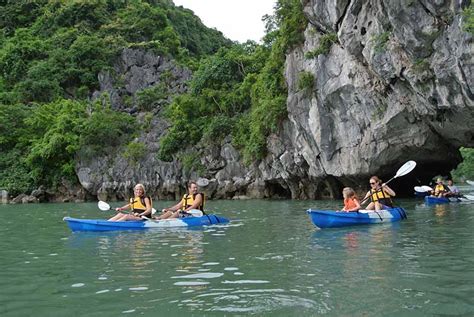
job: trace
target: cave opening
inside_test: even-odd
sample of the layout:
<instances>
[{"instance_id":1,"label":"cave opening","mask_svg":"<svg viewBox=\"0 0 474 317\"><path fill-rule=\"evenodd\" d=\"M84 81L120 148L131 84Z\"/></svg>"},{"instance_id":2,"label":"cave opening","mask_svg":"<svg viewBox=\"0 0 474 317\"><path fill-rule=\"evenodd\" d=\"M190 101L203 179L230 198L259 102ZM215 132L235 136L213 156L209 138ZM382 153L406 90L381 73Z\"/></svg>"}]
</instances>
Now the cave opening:
<instances>
[{"instance_id":1,"label":"cave opening","mask_svg":"<svg viewBox=\"0 0 474 317\"><path fill-rule=\"evenodd\" d=\"M292 199L291 192L288 188L283 187L280 183L276 182L266 182L266 187L268 194L269 197L275 199Z\"/></svg>"},{"instance_id":2,"label":"cave opening","mask_svg":"<svg viewBox=\"0 0 474 317\"><path fill-rule=\"evenodd\" d=\"M319 199L338 199L342 197L341 194L343 186L342 185L336 178L332 177L327 177L327 178L319 182L316 192L316 198Z\"/></svg>"}]
</instances>

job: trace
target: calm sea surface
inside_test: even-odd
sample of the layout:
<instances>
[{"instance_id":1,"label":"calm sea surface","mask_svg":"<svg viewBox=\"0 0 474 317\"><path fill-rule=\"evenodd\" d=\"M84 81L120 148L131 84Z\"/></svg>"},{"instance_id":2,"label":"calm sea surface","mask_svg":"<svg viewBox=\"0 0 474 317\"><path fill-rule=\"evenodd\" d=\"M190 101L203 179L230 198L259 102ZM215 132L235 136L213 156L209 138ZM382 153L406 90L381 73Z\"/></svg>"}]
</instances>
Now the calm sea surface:
<instances>
[{"instance_id":1,"label":"calm sea surface","mask_svg":"<svg viewBox=\"0 0 474 317\"><path fill-rule=\"evenodd\" d=\"M240 315L298 316L474 316L474 203L454 203L447 205L425 206L422 200L397 200L407 211L408 219L398 223L323 230L315 229L305 211L309 208L331 208L342 207L338 201L209 201L207 207L230 219L230 224L190 230L186 229L160 231L92 233L72 233L61 219L65 216L84 218L107 218L112 213L99 211L95 203L68 204L0 205L2 224L0 228L0 316L171 316L186 315L205 316ZM154 207L162 208L172 202L157 202Z\"/></svg>"}]
</instances>

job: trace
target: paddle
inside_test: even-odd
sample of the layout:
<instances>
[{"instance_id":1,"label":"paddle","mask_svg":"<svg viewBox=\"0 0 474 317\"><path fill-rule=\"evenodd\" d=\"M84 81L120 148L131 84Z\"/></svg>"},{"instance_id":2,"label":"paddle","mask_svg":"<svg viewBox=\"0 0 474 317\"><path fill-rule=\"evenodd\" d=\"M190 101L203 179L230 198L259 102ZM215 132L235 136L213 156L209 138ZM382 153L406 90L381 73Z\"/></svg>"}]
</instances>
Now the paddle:
<instances>
[{"instance_id":1,"label":"paddle","mask_svg":"<svg viewBox=\"0 0 474 317\"><path fill-rule=\"evenodd\" d=\"M201 217L205 215L201 210L196 209L192 209L187 211L184 211L181 209L178 210L174 212L181 212L186 213L194 217ZM166 219L161 219L164 220L168 220ZM171 211L169 210L167 209L167 211Z\"/></svg>"},{"instance_id":2,"label":"paddle","mask_svg":"<svg viewBox=\"0 0 474 317\"><path fill-rule=\"evenodd\" d=\"M107 203L103 201L99 201L98 204L98 208L103 211L114 210L116 209L111 208L111 206ZM152 215L157 212L155 208L152 208ZM143 216L143 219L148 219L150 218L146 218L148 217Z\"/></svg>"},{"instance_id":3,"label":"paddle","mask_svg":"<svg viewBox=\"0 0 474 317\"><path fill-rule=\"evenodd\" d=\"M424 185L422 186L415 186L414 189L416 192L429 192L434 190L429 186L425 185Z\"/></svg>"},{"instance_id":4,"label":"paddle","mask_svg":"<svg viewBox=\"0 0 474 317\"><path fill-rule=\"evenodd\" d=\"M103 201L99 201L98 204L98 208L103 211L114 210L116 209L111 208L111 206L107 203Z\"/></svg>"},{"instance_id":5,"label":"paddle","mask_svg":"<svg viewBox=\"0 0 474 317\"><path fill-rule=\"evenodd\" d=\"M103 211L114 210L109 204L103 201L99 201L98 204L98 208ZM201 210L193 209L186 212L190 214L194 217L201 217L203 216L203 212ZM156 213L156 209L154 208L152 208L152 215ZM143 219L148 220L153 220L145 216L142 216Z\"/></svg>"},{"instance_id":6,"label":"paddle","mask_svg":"<svg viewBox=\"0 0 474 317\"><path fill-rule=\"evenodd\" d=\"M410 160L400 167L394 176L386 182L385 181L385 185L386 185L394 179L408 174L409 173L416 167L416 162L411 160ZM370 197L371 196L369 196L361 202L361 205L367 201Z\"/></svg>"},{"instance_id":7,"label":"paddle","mask_svg":"<svg viewBox=\"0 0 474 317\"><path fill-rule=\"evenodd\" d=\"M388 181L384 183L387 184L393 180L394 179L405 175L411 172L416 166L416 162L411 160L407 162L401 167L400 167L395 176Z\"/></svg>"}]
</instances>

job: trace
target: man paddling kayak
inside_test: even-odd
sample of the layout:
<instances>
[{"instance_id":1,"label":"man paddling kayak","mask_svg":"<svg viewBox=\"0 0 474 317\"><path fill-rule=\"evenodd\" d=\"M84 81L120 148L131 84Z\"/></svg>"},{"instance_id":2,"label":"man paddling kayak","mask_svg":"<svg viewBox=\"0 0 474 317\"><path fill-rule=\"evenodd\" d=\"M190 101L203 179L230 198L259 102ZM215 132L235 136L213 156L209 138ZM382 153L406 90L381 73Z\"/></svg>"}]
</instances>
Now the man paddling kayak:
<instances>
[{"instance_id":1,"label":"man paddling kayak","mask_svg":"<svg viewBox=\"0 0 474 317\"><path fill-rule=\"evenodd\" d=\"M204 214L204 208L205 198L204 193L198 193L198 184L194 181L190 181L188 184L188 193L184 195L180 202L175 205L171 207L165 208L162 211L162 215L153 219L159 220L173 218L182 218L186 217L191 216L196 212L200 212L201 216Z\"/></svg>"},{"instance_id":2,"label":"man paddling kayak","mask_svg":"<svg viewBox=\"0 0 474 317\"><path fill-rule=\"evenodd\" d=\"M454 184L452 179L448 179L447 183L448 191L445 195L445 197L460 197L461 195L461 194L458 188Z\"/></svg>"}]
</instances>

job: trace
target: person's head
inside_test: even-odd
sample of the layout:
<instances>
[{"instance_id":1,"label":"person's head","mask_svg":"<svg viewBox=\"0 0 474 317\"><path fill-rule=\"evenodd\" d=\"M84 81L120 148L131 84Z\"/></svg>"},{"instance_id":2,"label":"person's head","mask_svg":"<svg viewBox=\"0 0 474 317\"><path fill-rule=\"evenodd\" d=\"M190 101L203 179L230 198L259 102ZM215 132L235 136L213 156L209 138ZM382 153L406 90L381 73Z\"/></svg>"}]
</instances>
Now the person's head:
<instances>
[{"instance_id":1,"label":"person's head","mask_svg":"<svg viewBox=\"0 0 474 317\"><path fill-rule=\"evenodd\" d=\"M345 199L354 197L355 196L355 192L352 188L348 187L345 187L342 192L343 196Z\"/></svg>"},{"instance_id":2,"label":"person's head","mask_svg":"<svg viewBox=\"0 0 474 317\"><path fill-rule=\"evenodd\" d=\"M441 178L437 178L437 179L436 183L439 184L443 184L443 179Z\"/></svg>"},{"instance_id":3,"label":"person's head","mask_svg":"<svg viewBox=\"0 0 474 317\"><path fill-rule=\"evenodd\" d=\"M196 182L194 181L189 181L188 184L188 190L189 194L197 194L198 192L198 186Z\"/></svg>"},{"instance_id":4,"label":"person's head","mask_svg":"<svg viewBox=\"0 0 474 317\"><path fill-rule=\"evenodd\" d=\"M453 184L453 180L452 179L448 179L447 183L448 183L449 186L452 186Z\"/></svg>"},{"instance_id":5,"label":"person's head","mask_svg":"<svg viewBox=\"0 0 474 317\"><path fill-rule=\"evenodd\" d=\"M144 196L145 194L145 188L143 184L136 184L134 188L134 195L138 197Z\"/></svg>"},{"instance_id":6,"label":"person's head","mask_svg":"<svg viewBox=\"0 0 474 317\"><path fill-rule=\"evenodd\" d=\"M383 181L376 176L372 176L369 180L370 187L373 188L378 188L382 182Z\"/></svg>"}]
</instances>

